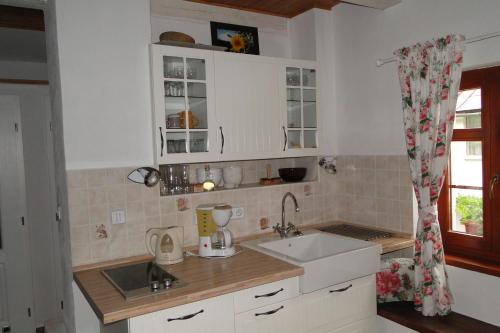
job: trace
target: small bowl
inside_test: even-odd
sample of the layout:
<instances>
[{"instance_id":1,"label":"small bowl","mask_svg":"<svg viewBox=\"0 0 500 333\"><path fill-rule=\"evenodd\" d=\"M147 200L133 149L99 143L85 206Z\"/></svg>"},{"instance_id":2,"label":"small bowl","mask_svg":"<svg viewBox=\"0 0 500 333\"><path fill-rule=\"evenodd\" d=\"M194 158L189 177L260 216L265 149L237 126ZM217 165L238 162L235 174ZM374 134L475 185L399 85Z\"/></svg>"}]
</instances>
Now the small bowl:
<instances>
[{"instance_id":1,"label":"small bowl","mask_svg":"<svg viewBox=\"0 0 500 333\"><path fill-rule=\"evenodd\" d=\"M278 170L281 178L286 182L297 182L302 181L305 177L307 169L308 168L281 168Z\"/></svg>"}]
</instances>

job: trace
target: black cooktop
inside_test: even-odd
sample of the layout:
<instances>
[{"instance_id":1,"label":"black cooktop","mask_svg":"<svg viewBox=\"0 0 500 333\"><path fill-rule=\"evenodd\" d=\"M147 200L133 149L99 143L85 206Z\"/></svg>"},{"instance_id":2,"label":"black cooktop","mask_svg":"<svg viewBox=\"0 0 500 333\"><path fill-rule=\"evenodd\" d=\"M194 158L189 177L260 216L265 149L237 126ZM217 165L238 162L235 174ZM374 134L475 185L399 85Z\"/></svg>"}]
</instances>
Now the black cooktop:
<instances>
[{"instance_id":1,"label":"black cooktop","mask_svg":"<svg viewBox=\"0 0 500 333\"><path fill-rule=\"evenodd\" d=\"M173 275L168 273L161 267L152 262L145 262L109 269L103 270L102 273L118 290L127 300L129 299L153 295L167 292L172 289L187 285L182 283Z\"/></svg>"}]
</instances>

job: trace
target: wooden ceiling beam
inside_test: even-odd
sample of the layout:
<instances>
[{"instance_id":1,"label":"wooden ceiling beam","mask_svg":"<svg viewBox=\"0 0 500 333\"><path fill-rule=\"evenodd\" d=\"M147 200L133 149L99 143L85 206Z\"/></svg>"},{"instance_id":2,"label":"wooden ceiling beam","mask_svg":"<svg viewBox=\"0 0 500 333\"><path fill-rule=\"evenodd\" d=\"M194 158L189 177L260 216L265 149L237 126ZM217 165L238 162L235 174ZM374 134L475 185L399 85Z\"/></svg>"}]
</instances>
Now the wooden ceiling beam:
<instances>
[{"instance_id":1,"label":"wooden ceiling beam","mask_svg":"<svg viewBox=\"0 0 500 333\"><path fill-rule=\"evenodd\" d=\"M340 2L340 0L289 0L285 1L281 0L187 0L187 1L210 5L223 7L258 13L263 14L289 18L291 18L313 8L329 10L334 6Z\"/></svg>"},{"instance_id":2,"label":"wooden ceiling beam","mask_svg":"<svg viewBox=\"0 0 500 333\"><path fill-rule=\"evenodd\" d=\"M43 10L29 8L15 7L10 6L0 5L0 27L5 28L9 28L40 31L45 31L44 20L44 15Z\"/></svg>"}]
</instances>

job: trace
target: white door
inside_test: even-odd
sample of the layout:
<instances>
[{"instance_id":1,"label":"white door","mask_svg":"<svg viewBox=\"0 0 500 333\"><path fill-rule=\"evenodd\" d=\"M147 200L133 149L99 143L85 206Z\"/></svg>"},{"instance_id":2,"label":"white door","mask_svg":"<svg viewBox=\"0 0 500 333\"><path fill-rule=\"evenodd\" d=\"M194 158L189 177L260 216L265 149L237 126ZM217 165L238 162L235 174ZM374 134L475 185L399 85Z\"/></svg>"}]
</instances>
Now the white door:
<instances>
[{"instance_id":1,"label":"white door","mask_svg":"<svg viewBox=\"0 0 500 333\"><path fill-rule=\"evenodd\" d=\"M276 59L246 55L220 53L214 53L215 72L216 102L217 108L216 113L218 124L218 142L220 146L220 160L242 160L268 158L275 158L280 156L282 130L280 126L280 111L279 78L280 66Z\"/></svg>"},{"instance_id":2,"label":"white door","mask_svg":"<svg viewBox=\"0 0 500 333\"><path fill-rule=\"evenodd\" d=\"M15 333L34 332L35 328L32 310L32 292L31 269L29 255L27 227L24 220L25 212L24 174L20 111L20 101L18 96L6 95L0 95L0 327L10 327L10 331Z\"/></svg>"},{"instance_id":3,"label":"white door","mask_svg":"<svg viewBox=\"0 0 500 333\"><path fill-rule=\"evenodd\" d=\"M236 315L235 319L236 333L273 333L278 332L297 333L301 333L305 332L303 312L301 304L301 298L299 297L284 302L280 302Z\"/></svg>"}]
</instances>

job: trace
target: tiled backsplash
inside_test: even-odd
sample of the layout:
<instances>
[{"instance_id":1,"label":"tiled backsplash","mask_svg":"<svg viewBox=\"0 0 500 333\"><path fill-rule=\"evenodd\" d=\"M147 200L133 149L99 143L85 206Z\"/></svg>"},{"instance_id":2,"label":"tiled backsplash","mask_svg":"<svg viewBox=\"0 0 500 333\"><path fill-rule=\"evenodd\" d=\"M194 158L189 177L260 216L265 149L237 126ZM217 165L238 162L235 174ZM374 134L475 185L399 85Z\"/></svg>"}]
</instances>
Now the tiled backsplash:
<instances>
[{"instance_id":1,"label":"tiled backsplash","mask_svg":"<svg viewBox=\"0 0 500 333\"><path fill-rule=\"evenodd\" d=\"M287 202L287 220L298 225L318 223L323 221L332 220L336 217L334 194L336 177L324 174L320 183L315 182L255 188L230 190L171 197L159 197L159 187L150 188L127 181L126 177L132 168L118 168L116 169L84 170L68 171L71 237L73 265L79 265L146 253L144 237L147 229L154 227L161 227L179 225L184 227L184 242L186 246L195 245L198 239L196 226L194 222L194 209L197 205L205 203L225 202L245 208L245 218L231 221L229 227L236 237L267 231L260 228L260 220L267 217L270 226L281 221L281 198L289 190L296 195L301 209L301 213L294 213L291 203ZM110 222L110 214L113 209L125 209L126 224L113 225ZM187 209L181 211L178 207L178 200L183 200L186 204Z\"/></svg>"},{"instance_id":2,"label":"tiled backsplash","mask_svg":"<svg viewBox=\"0 0 500 333\"><path fill-rule=\"evenodd\" d=\"M386 229L408 233L413 233L413 193L407 156L339 156L337 160L337 205L338 219L368 226L375 226Z\"/></svg>"},{"instance_id":3,"label":"tiled backsplash","mask_svg":"<svg viewBox=\"0 0 500 333\"><path fill-rule=\"evenodd\" d=\"M303 183L195 194L171 197L159 197L159 186L151 188L129 182L126 177L133 168L124 168L81 170L72 170L67 173L68 179L73 266L146 253L144 235L148 228L179 225L184 227L184 242L186 246L195 245L198 239L194 216L194 208L202 203L224 202L246 208L244 219L231 220L229 226L235 237L270 231L270 229L261 230L260 219L267 218L270 226L281 221L281 198L289 190L297 196L301 213L294 213L291 202L287 202L287 220L297 225L313 224L337 219L399 231L412 232L412 193L405 157L369 156L343 156L338 158L338 175L329 175L321 169L318 182ZM112 225L110 221L111 210L125 209L126 224ZM181 202L185 202L185 207L180 207Z\"/></svg>"}]
</instances>

